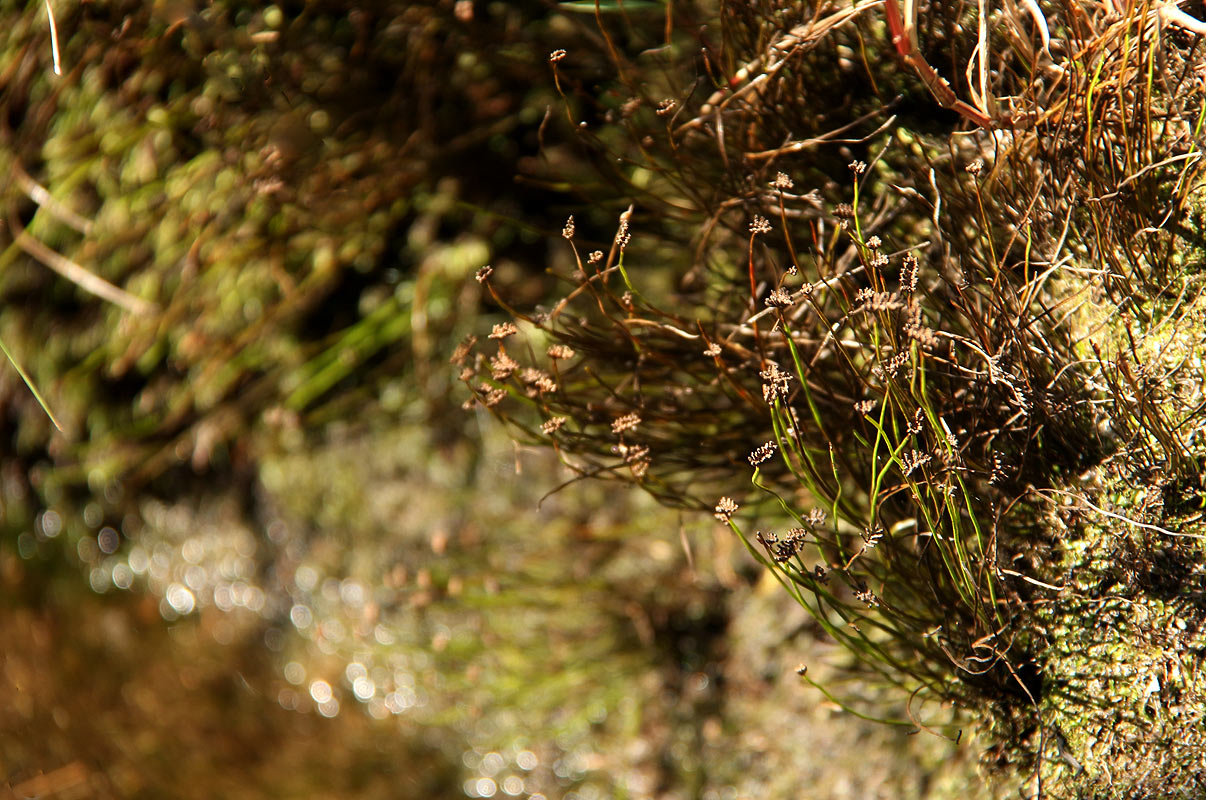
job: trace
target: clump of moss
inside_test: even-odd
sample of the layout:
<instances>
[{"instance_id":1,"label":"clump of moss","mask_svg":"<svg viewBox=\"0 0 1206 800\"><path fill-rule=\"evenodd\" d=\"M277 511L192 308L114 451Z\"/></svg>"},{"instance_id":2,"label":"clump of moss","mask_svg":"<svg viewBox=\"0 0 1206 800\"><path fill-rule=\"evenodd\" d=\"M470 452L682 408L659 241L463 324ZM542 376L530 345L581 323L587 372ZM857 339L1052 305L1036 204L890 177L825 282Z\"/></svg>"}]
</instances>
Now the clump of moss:
<instances>
[{"instance_id":1,"label":"clump of moss","mask_svg":"<svg viewBox=\"0 0 1206 800\"><path fill-rule=\"evenodd\" d=\"M1206 785L1206 739L1203 715L1206 704L1206 601L1206 519L1203 489L1206 481L1206 422L1202 414L1206 381L1206 293L1194 265L1196 240L1180 239L1184 256L1170 263L1148 265L1165 273L1164 285L1133 294L1121 308L1110 301L1099 284L1069 281L1070 294L1087 300L1080 309L1083 351L1100 361L1101 379L1112 391L1099 401L1111 409L1109 433L1118 443L1112 456L1051 496L1048 524L1054 544L1046 562L1034 566L1047 585L1035 587L1035 650L1043 666L1042 705L1039 713L1048 743L1041 772L1050 779L1053 793L1107 798L1199 796ZM1172 230L1154 234L1171 240L1178 234Z\"/></svg>"},{"instance_id":2,"label":"clump of moss","mask_svg":"<svg viewBox=\"0 0 1206 800\"><path fill-rule=\"evenodd\" d=\"M1069 517L1060 570L1052 570L1062 586L1037 607L1036 622L1043 635L1044 700L1040 714L1051 741L1044 770L1055 787L1097 797L1197 797L1206 785L1206 736L1203 716L1206 705L1206 677L1202 669L1202 653L1206 651L1206 611L1201 596L1206 580L1206 565L1200 539L1178 538L1105 515L1064 509L1061 516ZM1139 510L1118 501L1129 485L1106 487L1102 500L1114 514L1132 516ZM1180 537L1203 537L1206 527L1199 523L1176 527ZM1156 516L1161 527L1169 521Z\"/></svg>"},{"instance_id":3,"label":"clump of moss","mask_svg":"<svg viewBox=\"0 0 1206 800\"><path fill-rule=\"evenodd\" d=\"M528 90L543 67L538 45L487 53L475 44L503 29L510 44L540 39L545 27L504 6L481 9L475 17L447 8L385 3L355 10L315 5L292 11L232 2L191 9L130 3L57 8L64 75L51 72L43 6L6 15L0 160L4 181L0 336L31 375L66 430L58 439L18 383L0 397L22 420L12 435L18 451L37 462L48 445L54 451L50 495L122 482L131 491L170 473L182 474L249 462L247 433L281 424L322 424L398 383L407 402L437 417L447 382L425 366L438 342L477 301L458 294L466 278L515 232L495 219L470 215L456 204L489 198L495 177L510 185L509 164L538 122L539 90ZM431 74L441 74L437 99Z\"/></svg>"}]
</instances>

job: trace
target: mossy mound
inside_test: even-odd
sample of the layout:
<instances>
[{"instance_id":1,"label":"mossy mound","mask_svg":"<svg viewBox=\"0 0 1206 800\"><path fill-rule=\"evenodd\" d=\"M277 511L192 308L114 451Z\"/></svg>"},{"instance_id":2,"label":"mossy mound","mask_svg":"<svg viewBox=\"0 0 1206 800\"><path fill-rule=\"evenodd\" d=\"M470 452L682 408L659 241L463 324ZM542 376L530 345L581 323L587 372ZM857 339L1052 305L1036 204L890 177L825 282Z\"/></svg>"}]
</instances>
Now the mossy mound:
<instances>
[{"instance_id":1,"label":"mossy mound","mask_svg":"<svg viewBox=\"0 0 1206 800\"><path fill-rule=\"evenodd\" d=\"M17 451L36 461L49 444L55 466L50 484L102 488L117 481L134 490L183 463L203 474L211 464L236 467L252 458L244 433L292 420L314 425L371 402L393 382L392 408L440 409L446 379L428 367L434 342L445 341L478 302L459 293L466 278L515 239L515 229L459 209L510 183L514 160L539 121L540 47L507 47L538 39L545 27L526 10L495 5L467 18L440 7L383 2L354 10L312 3L301 10L218 2L203 9L134 3L56 7L64 75L52 74L43 5L13 15L0 66L3 88L0 169L4 174L0 335L42 391L64 430L58 437L8 370L1 396L15 423L8 432ZM486 30L498 51L480 53ZM51 503L61 490L43 485Z\"/></svg>"},{"instance_id":2,"label":"mossy mound","mask_svg":"<svg viewBox=\"0 0 1206 800\"><path fill-rule=\"evenodd\" d=\"M1104 515L1065 510L1061 516L1070 517L1064 542L1060 592L1038 608L1037 619L1046 640L1042 716L1051 744L1046 755L1051 782L1073 796L1112 798L1151 797L1200 797L1206 788L1206 676L1202 666L1206 646L1206 564L1200 539L1206 532L1202 522L1175 526L1180 538ZM1139 517L1145 525L1167 525L1170 521L1122 504L1111 504L1113 514Z\"/></svg>"},{"instance_id":3,"label":"mossy mound","mask_svg":"<svg viewBox=\"0 0 1206 800\"><path fill-rule=\"evenodd\" d=\"M1109 433L1116 442L1115 454L1053 500L1049 527L1058 543L1051 555L1054 563L1039 570L1053 586L1036 588L1035 617L1042 641L1043 699L1040 716L1049 733L1045 764L1053 785L1068 796L1112 798L1199 797L1206 791L1206 470L1206 421L1201 413L1206 396L1206 296L1195 260L1198 237L1188 229L1190 239L1179 238L1179 256L1166 264L1146 265L1167 275L1163 288L1133 297L1121 309L1103 298L1100 286L1085 287L1085 351L1103 360L1103 378L1112 388Z\"/></svg>"}]
</instances>

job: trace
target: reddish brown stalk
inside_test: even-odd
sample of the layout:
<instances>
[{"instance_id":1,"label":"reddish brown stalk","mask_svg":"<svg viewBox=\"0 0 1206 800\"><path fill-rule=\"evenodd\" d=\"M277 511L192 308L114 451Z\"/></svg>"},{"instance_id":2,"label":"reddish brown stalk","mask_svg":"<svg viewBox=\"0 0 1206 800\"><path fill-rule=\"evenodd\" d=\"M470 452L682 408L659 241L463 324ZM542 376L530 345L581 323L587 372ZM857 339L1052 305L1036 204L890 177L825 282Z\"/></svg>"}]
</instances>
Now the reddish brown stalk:
<instances>
[{"instance_id":1,"label":"reddish brown stalk","mask_svg":"<svg viewBox=\"0 0 1206 800\"><path fill-rule=\"evenodd\" d=\"M896 0L885 0L885 12L893 43L899 56L916 72L940 106L952 110L982 128L993 128L1010 123L1010 118L1006 116L996 119L989 116L979 109L958 98L949 84L922 56L918 50L911 34L912 26L906 27L906 23Z\"/></svg>"}]
</instances>

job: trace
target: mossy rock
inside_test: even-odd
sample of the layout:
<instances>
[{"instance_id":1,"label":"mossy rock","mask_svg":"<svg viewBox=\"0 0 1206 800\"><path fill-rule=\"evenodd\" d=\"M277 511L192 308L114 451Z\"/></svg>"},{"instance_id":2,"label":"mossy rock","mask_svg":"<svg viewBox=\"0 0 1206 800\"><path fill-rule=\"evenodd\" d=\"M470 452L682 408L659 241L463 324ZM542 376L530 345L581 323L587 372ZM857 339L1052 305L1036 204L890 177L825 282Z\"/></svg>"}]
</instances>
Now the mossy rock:
<instances>
[{"instance_id":1,"label":"mossy rock","mask_svg":"<svg viewBox=\"0 0 1206 800\"><path fill-rule=\"evenodd\" d=\"M1044 732L1041 764L1035 765L1052 797L1121 798L1159 797L1192 798L1206 793L1206 420L1202 413L1206 375L1206 294L1198 264L1197 239L1179 241L1180 256L1167 263L1141 265L1165 278L1164 286L1138 292L1120 308L1105 298L1099 285L1068 281L1069 296L1088 298L1078 322L1085 357L1100 361L1102 378L1113 387L1107 434L1115 443L1113 455L1051 496L1050 514L1045 524L1053 545L1048 560L1034 570L1046 585L1034 585L1034 651L1043 676L1038 721ZM1034 732L1029 743L1037 751L1041 737Z\"/></svg>"},{"instance_id":2,"label":"mossy rock","mask_svg":"<svg viewBox=\"0 0 1206 800\"><path fill-rule=\"evenodd\" d=\"M1206 788L1206 601L1206 559L1201 542L1206 533L1200 512L1178 525L1162 515L1145 514L1123 503L1109 503L1119 517L1067 509L1059 515L1067 518L1062 560L1057 577L1062 590L1037 607L1036 620L1044 635L1044 693L1040 715L1052 743L1046 755L1051 782L1071 796L1114 798L1149 797L1199 797Z\"/></svg>"}]
</instances>

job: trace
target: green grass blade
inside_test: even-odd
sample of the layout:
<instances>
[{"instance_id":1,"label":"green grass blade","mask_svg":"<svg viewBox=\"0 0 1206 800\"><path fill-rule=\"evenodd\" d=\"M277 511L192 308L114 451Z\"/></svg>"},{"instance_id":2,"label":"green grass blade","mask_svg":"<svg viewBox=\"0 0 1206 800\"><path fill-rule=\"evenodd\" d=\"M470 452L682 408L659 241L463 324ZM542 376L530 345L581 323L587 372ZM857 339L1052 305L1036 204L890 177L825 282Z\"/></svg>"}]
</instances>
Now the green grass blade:
<instances>
[{"instance_id":1,"label":"green grass blade","mask_svg":"<svg viewBox=\"0 0 1206 800\"><path fill-rule=\"evenodd\" d=\"M16 360L5 345L0 339L0 349L8 360L14 367L41 407L51 421L61 433L65 430L27 373Z\"/></svg>"}]
</instances>

